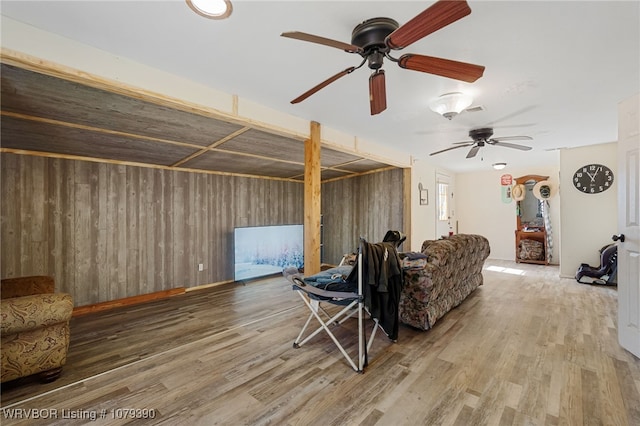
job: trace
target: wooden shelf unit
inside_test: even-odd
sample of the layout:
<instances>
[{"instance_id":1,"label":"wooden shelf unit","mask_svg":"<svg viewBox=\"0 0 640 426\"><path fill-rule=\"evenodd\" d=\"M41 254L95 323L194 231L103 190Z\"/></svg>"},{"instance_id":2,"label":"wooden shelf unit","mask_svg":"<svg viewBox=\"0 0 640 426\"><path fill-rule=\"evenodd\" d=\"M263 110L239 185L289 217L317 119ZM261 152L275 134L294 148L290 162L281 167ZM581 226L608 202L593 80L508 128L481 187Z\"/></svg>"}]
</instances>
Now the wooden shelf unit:
<instances>
[{"instance_id":1,"label":"wooden shelf unit","mask_svg":"<svg viewBox=\"0 0 640 426\"><path fill-rule=\"evenodd\" d=\"M547 237L546 232L543 228L541 231L536 231L534 232L518 230L515 231L516 257L516 263L528 263L537 264L548 265L548 261L547 252L548 249L547 244ZM519 259L519 252L520 242L525 239L530 239L538 241L543 244L543 250L544 260L539 260Z\"/></svg>"},{"instance_id":2,"label":"wooden shelf unit","mask_svg":"<svg viewBox=\"0 0 640 426\"><path fill-rule=\"evenodd\" d=\"M524 230L527 225L522 223L520 215L517 215L517 228L515 231L515 259L517 263L526 263L548 265L548 253L547 234L544 226L541 227L537 226L538 231L526 231ZM539 260L519 259L519 252L520 242L526 239L530 239L538 241L543 244L543 260ZM540 182L548 179L550 176L534 175L526 175L515 179L516 184L525 184L530 181Z\"/></svg>"}]
</instances>

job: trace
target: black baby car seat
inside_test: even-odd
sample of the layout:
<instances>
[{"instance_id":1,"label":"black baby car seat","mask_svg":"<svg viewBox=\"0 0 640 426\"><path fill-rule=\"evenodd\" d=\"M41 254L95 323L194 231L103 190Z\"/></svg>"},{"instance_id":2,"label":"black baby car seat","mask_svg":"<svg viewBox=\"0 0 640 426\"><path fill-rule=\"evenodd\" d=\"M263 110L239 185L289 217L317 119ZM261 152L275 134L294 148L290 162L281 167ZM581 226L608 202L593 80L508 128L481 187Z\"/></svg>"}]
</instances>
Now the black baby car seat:
<instances>
[{"instance_id":1,"label":"black baby car seat","mask_svg":"<svg viewBox=\"0 0 640 426\"><path fill-rule=\"evenodd\" d=\"M593 267L583 262L578 269L575 277L578 282L588 284L598 284L617 285L617 278L616 274L617 270L617 244L610 244L600 248L600 258L601 256L600 266L596 267ZM583 277L589 277L585 280L582 280Z\"/></svg>"}]
</instances>

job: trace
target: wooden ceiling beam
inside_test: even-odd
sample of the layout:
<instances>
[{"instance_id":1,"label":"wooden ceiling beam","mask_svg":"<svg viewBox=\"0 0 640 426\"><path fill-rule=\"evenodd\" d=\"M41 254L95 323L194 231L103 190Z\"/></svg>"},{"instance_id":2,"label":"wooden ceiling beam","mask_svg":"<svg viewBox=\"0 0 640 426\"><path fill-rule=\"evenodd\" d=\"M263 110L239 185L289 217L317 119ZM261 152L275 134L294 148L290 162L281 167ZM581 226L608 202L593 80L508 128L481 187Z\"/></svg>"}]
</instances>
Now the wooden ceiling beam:
<instances>
[{"instance_id":1,"label":"wooden ceiling beam","mask_svg":"<svg viewBox=\"0 0 640 426\"><path fill-rule=\"evenodd\" d=\"M249 130L250 130L250 127L244 127L240 129L213 143L202 149L186 157L171 165L171 167L176 167L211 150L212 149L232 139Z\"/></svg>"},{"instance_id":2,"label":"wooden ceiling beam","mask_svg":"<svg viewBox=\"0 0 640 426\"><path fill-rule=\"evenodd\" d=\"M177 167L132 161L115 160L77 155L19 149L0 147L0 153L34 156L48 158L55 158L69 160L121 165L145 168L157 169L214 175L230 176L257 179L281 181L300 183L302 181L285 177L278 177L259 175L255 175L246 173L228 172L213 170L184 167Z\"/></svg>"}]
</instances>

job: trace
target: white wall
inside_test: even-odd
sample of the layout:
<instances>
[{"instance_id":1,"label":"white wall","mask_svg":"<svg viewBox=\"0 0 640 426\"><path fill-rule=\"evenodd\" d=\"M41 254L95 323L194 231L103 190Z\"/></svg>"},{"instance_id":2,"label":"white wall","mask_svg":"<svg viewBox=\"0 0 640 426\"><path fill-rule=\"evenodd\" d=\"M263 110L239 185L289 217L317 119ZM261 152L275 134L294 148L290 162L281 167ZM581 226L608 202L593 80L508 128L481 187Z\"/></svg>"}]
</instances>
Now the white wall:
<instances>
[{"instance_id":1,"label":"white wall","mask_svg":"<svg viewBox=\"0 0 640 426\"><path fill-rule=\"evenodd\" d=\"M436 239L440 238L436 225L437 210L436 187L437 174L447 175L451 177L451 187L455 192L455 174L445 169L439 168L427 161L415 160L412 167L411 186L411 201L412 205L411 218L411 251L420 251L423 241ZM428 205L419 205L418 186L421 183L428 193ZM450 219L455 230L456 199L454 195L453 203L451 207L455 215Z\"/></svg>"},{"instance_id":2,"label":"white wall","mask_svg":"<svg viewBox=\"0 0 640 426\"><path fill-rule=\"evenodd\" d=\"M547 167L524 168L513 169L508 167L501 171L491 170L485 172L465 173L456 175L458 233L477 234L485 236L489 241L491 249L490 259L515 260L515 233L517 221L516 202L506 203L502 201L500 177L504 174L510 174L514 179L521 176L532 174L548 176L551 184L557 187L559 170L557 166L552 165ZM553 238L552 263L557 264L559 260L560 203L558 194L549 200Z\"/></svg>"},{"instance_id":3,"label":"white wall","mask_svg":"<svg viewBox=\"0 0 640 426\"><path fill-rule=\"evenodd\" d=\"M599 194L586 194L579 191L572 184L573 175L579 167L593 163L605 165L611 169L617 178L617 143L608 143L578 148L562 150L560 154L560 166L562 195L561 200L561 219L562 223L561 238L562 242L560 275L564 277L573 277L580 264L584 262L596 267L600 264L599 249L603 246L612 242L611 236L617 233L617 182L614 177L613 187Z\"/></svg>"},{"instance_id":4,"label":"white wall","mask_svg":"<svg viewBox=\"0 0 640 426\"><path fill-rule=\"evenodd\" d=\"M436 211L434 199L435 192L436 168L427 162L415 160L412 168L411 181L411 251L420 251L423 240L434 239L435 235L435 225ZM424 205L419 205L418 186L420 182L428 194L428 204Z\"/></svg>"},{"instance_id":5,"label":"white wall","mask_svg":"<svg viewBox=\"0 0 640 426\"><path fill-rule=\"evenodd\" d=\"M508 204L502 202L501 196L500 175L511 174L514 178L531 174L549 176L550 182L558 188L557 194L549 200L553 235L553 264L560 264L560 276L573 278L580 263L588 263L593 266L599 265L599 249L611 241L611 236L617 232L617 183L614 179L614 186L601 194L585 194L576 190L572 183L573 174L581 166L593 163L604 164L617 174L617 143L607 143L559 151L557 164L544 167L521 168L513 169L508 167L501 171L489 170L485 172L465 173L455 175L456 216L459 233L481 234L489 239L492 259L515 260L516 202ZM425 162L415 161L412 177L412 184L416 192L419 181L429 190L429 206L420 206L416 200L413 204L412 225L412 250L419 250L423 240L437 238L435 227L436 209L434 199L437 168Z\"/></svg>"}]
</instances>

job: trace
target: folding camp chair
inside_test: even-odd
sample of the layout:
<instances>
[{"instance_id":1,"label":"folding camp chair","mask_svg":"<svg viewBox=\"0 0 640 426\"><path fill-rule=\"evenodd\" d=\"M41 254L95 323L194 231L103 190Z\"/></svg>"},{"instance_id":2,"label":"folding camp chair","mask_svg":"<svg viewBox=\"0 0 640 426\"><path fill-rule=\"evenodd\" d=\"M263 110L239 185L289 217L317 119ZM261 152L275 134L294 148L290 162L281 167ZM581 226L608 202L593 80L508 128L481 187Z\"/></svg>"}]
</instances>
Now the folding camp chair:
<instances>
[{"instance_id":1,"label":"folding camp chair","mask_svg":"<svg viewBox=\"0 0 640 426\"><path fill-rule=\"evenodd\" d=\"M327 333L342 354L356 372L362 373L368 362L367 354L371 348L378 328L386 333L378 318L373 317L365 305L367 287L363 283L363 247L368 244L365 240L361 238L357 255L357 259L346 279L338 279L333 288L329 285L321 289L311 277L303 278L295 268L287 268L283 273L288 280L293 284L292 289L297 292L310 311L310 314L298 336L293 343L293 348L299 348L323 330ZM343 345L332 331L331 327L340 325L356 315L358 323L358 353L355 359L347 353ZM322 303L344 306L341 310L333 315L329 314L323 307ZM365 317L369 317L374 322L367 344L365 332ZM313 318L320 323L319 327L303 338ZM324 274L331 274L331 269Z\"/></svg>"}]
</instances>

